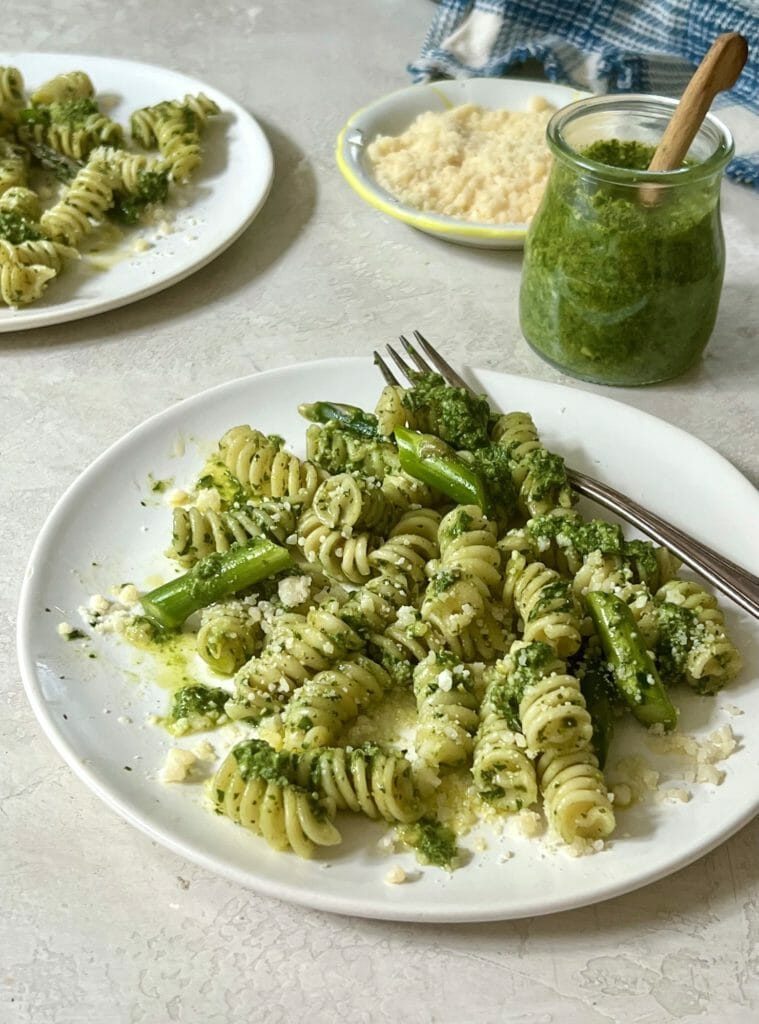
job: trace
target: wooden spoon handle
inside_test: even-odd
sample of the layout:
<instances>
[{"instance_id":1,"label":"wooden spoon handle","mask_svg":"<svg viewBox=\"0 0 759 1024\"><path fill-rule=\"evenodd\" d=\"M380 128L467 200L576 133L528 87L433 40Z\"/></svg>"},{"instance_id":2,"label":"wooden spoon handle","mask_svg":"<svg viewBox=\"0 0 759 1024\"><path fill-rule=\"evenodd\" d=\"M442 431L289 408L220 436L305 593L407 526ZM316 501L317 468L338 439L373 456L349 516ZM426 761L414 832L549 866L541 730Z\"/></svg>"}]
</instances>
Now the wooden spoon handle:
<instances>
[{"instance_id":1,"label":"wooden spoon handle","mask_svg":"<svg viewBox=\"0 0 759 1024\"><path fill-rule=\"evenodd\" d=\"M721 34L712 45L694 74L683 94L648 167L648 171L663 172L674 170L680 167L697 132L716 95L734 85L748 57L748 47L746 39L737 32Z\"/></svg>"}]
</instances>

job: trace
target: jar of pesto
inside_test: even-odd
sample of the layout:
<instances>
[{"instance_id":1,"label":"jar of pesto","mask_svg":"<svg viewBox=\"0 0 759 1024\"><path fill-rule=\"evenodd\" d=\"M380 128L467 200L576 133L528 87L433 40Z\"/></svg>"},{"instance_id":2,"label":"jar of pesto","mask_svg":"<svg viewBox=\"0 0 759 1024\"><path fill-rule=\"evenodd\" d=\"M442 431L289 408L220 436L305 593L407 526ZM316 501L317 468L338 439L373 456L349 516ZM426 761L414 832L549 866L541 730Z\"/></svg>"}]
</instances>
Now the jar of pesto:
<instances>
[{"instance_id":1,"label":"jar of pesto","mask_svg":"<svg viewBox=\"0 0 759 1024\"><path fill-rule=\"evenodd\" d=\"M548 362L576 377L604 384L639 385L666 380L681 374L699 358L713 330L724 273L724 245L719 206L721 177L734 149L730 132L715 118L708 114L680 170L650 174L646 169L676 105L676 100L647 95L614 95L581 100L559 110L547 125L547 141L555 159L543 199L527 234L520 294L520 324L527 342Z\"/></svg>"}]
</instances>

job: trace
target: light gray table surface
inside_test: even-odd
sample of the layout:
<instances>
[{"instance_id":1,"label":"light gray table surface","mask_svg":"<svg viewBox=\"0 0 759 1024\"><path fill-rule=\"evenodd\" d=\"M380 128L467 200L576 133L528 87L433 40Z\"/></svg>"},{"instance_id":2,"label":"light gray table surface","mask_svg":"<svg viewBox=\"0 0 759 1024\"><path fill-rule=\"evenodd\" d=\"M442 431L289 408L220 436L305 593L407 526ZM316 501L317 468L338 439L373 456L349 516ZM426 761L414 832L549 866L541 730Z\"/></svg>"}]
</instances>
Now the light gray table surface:
<instances>
[{"instance_id":1,"label":"light gray table surface","mask_svg":"<svg viewBox=\"0 0 759 1024\"><path fill-rule=\"evenodd\" d=\"M29 1L20 18L4 20L4 50L106 54L168 66L207 82L238 100L261 122L275 151L276 175L270 198L249 230L201 274L135 304L78 322L0 336L0 397L3 459L0 673L0 1021L29 1024L291 1021L517 1022L593 1024L756 1020L759 1009L759 823L755 821L695 864L645 889L589 908L513 922L434 927L343 918L265 899L184 861L120 820L64 766L40 730L22 690L13 642L17 593L33 540L58 496L101 451L143 419L202 389L249 373L327 355L360 354L418 326L457 360L606 394L661 417L703 439L759 484L759 287L759 193L726 184L723 203L729 263L717 327L703 363L679 380L658 387L616 391L570 381L534 356L519 333L516 305L521 255L479 252L435 241L373 211L349 190L334 166L334 138L348 114L381 94L408 84L405 66L416 55L434 8L422 0L335 0L333 4L231 0L220 3Z\"/></svg>"}]
</instances>

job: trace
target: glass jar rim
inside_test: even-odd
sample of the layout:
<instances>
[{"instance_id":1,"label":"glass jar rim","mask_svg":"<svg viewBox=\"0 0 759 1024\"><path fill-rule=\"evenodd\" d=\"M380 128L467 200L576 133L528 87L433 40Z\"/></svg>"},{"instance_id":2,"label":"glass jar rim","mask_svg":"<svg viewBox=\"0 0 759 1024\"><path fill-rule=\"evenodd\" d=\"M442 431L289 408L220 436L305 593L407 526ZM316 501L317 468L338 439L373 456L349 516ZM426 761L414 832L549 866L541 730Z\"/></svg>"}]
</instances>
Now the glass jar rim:
<instances>
[{"instance_id":1,"label":"glass jar rim","mask_svg":"<svg viewBox=\"0 0 759 1024\"><path fill-rule=\"evenodd\" d=\"M564 130L569 123L593 111L629 109L641 113L667 113L671 117L679 101L673 98L652 94L607 94L583 98L560 108L549 120L546 130L547 141L554 155L593 174L597 178L620 184L635 184L647 182L670 186L688 183L721 173L734 154L734 141L730 130L713 114L707 113L698 133L705 131L706 125L716 133L718 142L714 152L706 160L673 171L655 172L616 167L584 156L572 147L565 137Z\"/></svg>"}]
</instances>

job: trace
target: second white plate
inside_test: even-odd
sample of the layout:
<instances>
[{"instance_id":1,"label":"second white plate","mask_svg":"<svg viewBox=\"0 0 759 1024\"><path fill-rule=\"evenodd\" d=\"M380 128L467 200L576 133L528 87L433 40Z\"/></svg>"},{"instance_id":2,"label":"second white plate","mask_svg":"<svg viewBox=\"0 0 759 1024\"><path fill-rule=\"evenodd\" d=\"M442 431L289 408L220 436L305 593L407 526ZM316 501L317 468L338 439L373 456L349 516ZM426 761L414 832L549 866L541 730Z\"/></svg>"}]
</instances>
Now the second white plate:
<instances>
[{"instance_id":1,"label":"second white plate","mask_svg":"<svg viewBox=\"0 0 759 1024\"><path fill-rule=\"evenodd\" d=\"M445 240L478 248L517 249L523 246L528 226L524 223L494 225L471 222L447 216L423 212L403 203L377 184L365 148L378 135L394 136L403 133L418 115L428 111L443 111L469 102L490 109L526 110L531 99L539 95L557 109L587 94L566 86L524 79L470 78L415 85L390 94L353 113L339 134L336 150L337 163L345 179L364 200L377 209L420 230Z\"/></svg>"},{"instance_id":2,"label":"second white plate","mask_svg":"<svg viewBox=\"0 0 759 1024\"><path fill-rule=\"evenodd\" d=\"M165 100L181 99L185 94L203 92L220 106L221 116L210 118L202 140L203 160L190 184L176 188L167 205L167 228L137 226L126 230L124 239L95 258L85 258L74 264L49 285L41 300L20 309L0 308L0 332L18 331L75 320L125 305L160 291L196 272L231 245L252 221L268 196L274 173L272 150L259 124L237 102L205 83L171 70L119 59L71 54L0 53L0 65L19 68L30 91L58 73L81 68L90 75L99 98L107 100L109 116L126 127L133 110ZM134 252L136 238L144 238L150 246L144 251Z\"/></svg>"},{"instance_id":3,"label":"second white plate","mask_svg":"<svg viewBox=\"0 0 759 1024\"><path fill-rule=\"evenodd\" d=\"M702 737L721 725L730 724L739 738L738 749L724 765L727 777L720 787L676 782L677 760L650 752L645 731L633 724L615 737L611 763L626 754L640 754L662 772L662 780L693 791L690 803L643 803L620 813L616 835L603 853L575 860L509 828L502 836L488 836L488 849L479 849L470 835L462 843L473 852L471 862L451 875L426 868L415 881L396 887L383 882L389 866L399 862L410 874L419 870L411 854L388 858L375 845L381 832L368 820L346 816L339 826L346 842L309 862L273 851L260 839L209 812L200 785L161 785L157 776L170 745L194 746L195 736L177 742L145 722L150 714L165 712L169 694L160 690L154 665L111 637L95 635L91 644L65 643L55 629L62 619L81 626L77 609L89 596L128 580L146 588L174 574L173 564L162 555L171 534L171 511L152 487L154 480L172 478L174 487L192 482L204 460L196 444L209 445L233 424L251 422L264 431L280 434L302 451L306 423L297 415L297 403L326 399L373 406L382 384L369 359L351 358L309 363L237 380L190 398L142 424L101 455L68 490L51 514L35 546L22 589L17 625L20 661L26 692L45 733L71 768L113 809L158 841L199 864L265 894L325 910L360 916L419 921L476 921L530 916L581 906L624 893L669 874L715 847L759 810L759 646L756 622L727 603L727 624L747 663L740 679L715 698L700 698L686 689L677 690L682 730ZM545 442L579 470L592 473L629 494L753 571L759 570L759 494L741 474L708 446L669 424L610 399L567 387L486 371L472 371L470 379L498 408L531 410ZM209 736L221 755L235 740L215 733ZM745 714L731 717L733 704Z\"/></svg>"}]
</instances>

